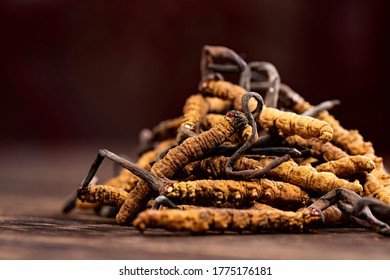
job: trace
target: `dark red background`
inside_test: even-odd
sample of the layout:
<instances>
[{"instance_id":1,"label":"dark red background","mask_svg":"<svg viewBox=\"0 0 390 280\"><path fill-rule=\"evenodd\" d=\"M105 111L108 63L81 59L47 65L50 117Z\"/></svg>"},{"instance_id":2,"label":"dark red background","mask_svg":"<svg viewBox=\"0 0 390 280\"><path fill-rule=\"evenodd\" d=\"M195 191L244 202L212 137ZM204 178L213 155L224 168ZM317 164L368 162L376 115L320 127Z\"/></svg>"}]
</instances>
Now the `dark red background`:
<instances>
[{"instance_id":1,"label":"dark red background","mask_svg":"<svg viewBox=\"0 0 390 280\"><path fill-rule=\"evenodd\" d=\"M185 99L198 90L200 53L203 45L222 45L233 49L250 61L259 60L271 62L277 67L283 82L289 85L313 104L329 99L340 99L343 103L332 111L345 127L357 129L368 139L372 141L378 153L389 152L387 136L389 57L389 1L173 1L110 1L42 0L28 1L2 1L0 12L1 37L0 90L2 97L0 116L1 137L3 141L30 142L46 144L92 142L103 144L118 141L136 141L139 130L144 127L151 127L162 120L180 115Z\"/></svg>"}]
</instances>

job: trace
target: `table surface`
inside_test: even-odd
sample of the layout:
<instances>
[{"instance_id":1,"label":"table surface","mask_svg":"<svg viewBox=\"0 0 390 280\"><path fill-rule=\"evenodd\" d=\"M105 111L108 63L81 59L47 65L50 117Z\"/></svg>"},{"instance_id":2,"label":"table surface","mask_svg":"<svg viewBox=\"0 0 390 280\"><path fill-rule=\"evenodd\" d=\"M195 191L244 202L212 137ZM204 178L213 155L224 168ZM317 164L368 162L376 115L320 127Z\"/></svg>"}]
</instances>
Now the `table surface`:
<instances>
[{"instance_id":1,"label":"table surface","mask_svg":"<svg viewBox=\"0 0 390 280\"><path fill-rule=\"evenodd\" d=\"M390 259L390 239L361 228L332 228L318 230L312 233L298 234L265 233L257 234L214 234L199 236L183 233L172 233L157 229L147 231L142 234L132 227L124 227L116 224L114 218L101 217L88 210L76 210L66 215L61 213L61 209L68 196L75 191L95 157L98 149L98 145L72 146L52 146L11 144L1 150L0 165L1 190L0 201L0 259L161 259L325 259ZM112 165L104 163L98 174L102 178L109 177L112 172ZM118 153L127 153L123 145L117 144L107 148Z\"/></svg>"}]
</instances>

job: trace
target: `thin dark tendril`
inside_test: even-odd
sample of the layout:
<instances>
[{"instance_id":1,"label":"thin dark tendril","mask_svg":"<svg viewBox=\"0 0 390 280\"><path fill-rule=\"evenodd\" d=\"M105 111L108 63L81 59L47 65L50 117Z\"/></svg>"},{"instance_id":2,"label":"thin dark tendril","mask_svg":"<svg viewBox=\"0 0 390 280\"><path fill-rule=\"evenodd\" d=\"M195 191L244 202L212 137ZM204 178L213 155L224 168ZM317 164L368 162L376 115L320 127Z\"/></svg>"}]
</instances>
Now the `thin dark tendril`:
<instances>
[{"instance_id":1,"label":"thin dark tendril","mask_svg":"<svg viewBox=\"0 0 390 280\"><path fill-rule=\"evenodd\" d=\"M157 190L168 181L157 176L143 168L131 162L126 159L115 154L105 149L101 149L98 154L87 175L79 189L85 189L89 184L96 173L104 158L107 158L133 173L135 175L143 180L153 189Z\"/></svg>"},{"instance_id":2,"label":"thin dark tendril","mask_svg":"<svg viewBox=\"0 0 390 280\"><path fill-rule=\"evenodd\" d=\"M290 154L292 158L303 157L302 152L295 148L287 147L268 147L258 148L252 146L244 152L245 156L249 157L257 156L259 157L267 155L270 156L279 156L287 154ZM223 155L229 157L233 155L239 148L239 146L218 146L212 153L208 154L206 158L210 157ZM309 155L306 150L302 151L306 154L304 155Z\"/></svg>"},{"instance_id":3,"label":"thin dark tendril","mask_svg":"<svg viewBox=\"0 0 390 280\"><path fill-rule=\"evenodd\" d=\"M246 150L250 148L257 139L257 125L255 120L260 114L263 108L264 104L263 98L258 93L252 92L246 92L242 97L242 103L243 111L252 129L252 133L249 139L231 156L226 164L225 170L229 178L242 178L241 171L233 171L233 168L238 159L244 154ZM251 113L249 106L249 100L254 97L258 102L255 110Z\"/></svg>"},{"instance_id":4,"label":"thin dark tendril","mask_svg":"<svg viewBox=\"0 0 390 280\"><path fill-rule=\"evenodd\" d=\"M248 120L248 121L252 128L252 134L250 138L245 142L243 146L238 149L229 159L225 166L225 171L228 177L232 179L240 179L247 180L252 179L259 178L263 176L268 172L279 165L288 160L291 159L291 155L287 154L281 157L277 158L263 168L259 170L250 170L234 171L233 169L237 161L255 142L257 138L257 127L255 119L259 116L264 106L264 102L262 98L258 93L253 92L249 92L243 95L242 100L243 111ZM258 102L257 106L254 112L251 112L249 108L249 100L254 97Z\"/></svg>"}]
</instances>

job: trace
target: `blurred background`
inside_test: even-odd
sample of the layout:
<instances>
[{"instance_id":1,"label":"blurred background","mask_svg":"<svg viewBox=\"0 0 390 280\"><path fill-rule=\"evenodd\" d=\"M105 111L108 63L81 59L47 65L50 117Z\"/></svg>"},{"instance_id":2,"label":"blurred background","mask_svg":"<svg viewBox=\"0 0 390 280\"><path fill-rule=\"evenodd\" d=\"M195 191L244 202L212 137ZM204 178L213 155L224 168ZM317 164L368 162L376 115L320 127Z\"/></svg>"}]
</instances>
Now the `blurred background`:
<instances>
[{"instance_id":1,"label":"blurred background","mask_svg":"<svg viewBox=\"0 0 390 280\"><path fill-rule=\"evenodd\" d=\"M372 1L258 1L186 1L170 0L162 1L136 0L132 1L20 0L6 1L0 4L1 41L0 76L0 91L3 97L0 113L1 140L5 143L34 143L41 145L92 143L102 146L118 142L136 142L139 130L145 127L152 127L162 120L180 115L186 98L196 92L200 77L199 66L201 49L204 44L226 46L236 51L248 61L268 61L275 65L279 72L281 80L314 104L330 99L340 99L342 103L332 111L344 127L359 130L367 140L372 141L378 153L390 152L385 135L387 127L389 45L389 2L384 0Z\"/></svg>"}]
</instances>

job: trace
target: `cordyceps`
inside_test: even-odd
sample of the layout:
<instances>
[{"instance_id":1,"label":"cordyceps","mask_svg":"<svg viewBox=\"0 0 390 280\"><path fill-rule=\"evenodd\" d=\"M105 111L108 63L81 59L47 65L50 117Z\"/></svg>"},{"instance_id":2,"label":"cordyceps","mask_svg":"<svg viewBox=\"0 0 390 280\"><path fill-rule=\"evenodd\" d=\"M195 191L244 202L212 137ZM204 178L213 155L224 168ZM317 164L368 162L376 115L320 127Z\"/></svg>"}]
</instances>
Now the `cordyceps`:
<instances>
[{"instance_id":1,"label":"cordyceps","mask_svg":"<svg viewBox=\"0 0 390 280\"><path fill-rule=\"evenodd\" d=\"M309 198L308 194L298 187L288 183L274 181L266 179L258 179L260 180L248 181L222 180L206 180L182 181L173 181L168 183L161 187L160 194L165 196L178 204L191 204L203 206L211 206L229 208L244 208L249 206L255 202L262 202L286 210L296 210L307 205Z\"/></svg>"},{"instance_id":2,"label":"cordyceps","mask_svg":"<svg viewBox=\"0 0 390 280\"><path fill-rule=\"evenodd\" d=\"M304 232L309 230L312 225L321 220L319 212L313 209L303 209L296 212L276 210L269 210L234 209L226 208L222 209L208 208L201 208L199 209L192 209L184 211L176 209L170 209L162 211L154 210L147 210L139 214L132 224L141 231L151 228L163 228L170 231L187 231L198 234L210 231L235 231L239 232L248 231L255 233L263 231L292 232Z\"/></svg>"},{"instance_id":3,"label":"cordyceps","mask_svg":"<svg viewBox=\"0 0 390 280\"><path fill-rule=\"evenodd\" d=\"M319 172L313 167L309 165L299 165L292 160L284 162L267 172L266 177L272 180L287 182L298 187L303 190L309 193L322 195L336 188L343 188L351 190L359 194L362 194L363 190L362 184L356 180L352 182L338 177L331 172ZM183 175L189 172L194 172L200 177L212 179L213 178L227 178L225 166L228 161L228 157L220 156L218 157L214 157L195 162L183 170ZM271 157L265 157L257 160L245 157L241 157L236 164L237 169L246 171L262 169L275 159Z\"/></svg>"},{"instance_id":4,"label":"cordyceps","mask_svg":"<svg viewBox=\"0 0 390 280\"><path fill-rule=\"evenodd\" d=\"M190 136L193 136L199 133L199 127L202 120L208 112L217 113L222 113L230 107L230 102L225 102L226 98L213 97L213 98L203 96L202 94L196 94L191 96L187 99L183 108L184 120L178 130L176 139L180 143ZM218 46L209 46L205 45L202 50L201 65L201 73L202 79L210 76L214 76L208 67L208 65L212 62L214 58L222 58L237 65L241 72L245 71L247 64L239 55L229 48Z\"/></svg>"},{"instance_id":5,"label":"cordyceps","mask_svg":"<svg viewBox=\"0 0 390 280\"><path fill-rule=\"evenodd\" d=\"M102 185L98 185L89 182L90 185L83 190L84 195L74 196L67 202L63 208L63 212L67 213L74 208L85 208L87 209L94 208L98 210L103 205L107 205L112 206L118 209L120 208L124 201L123 197L126 197L127 193L135 187L139 180L139 178L127 169L122 169L118 175L108 180ZM170 146L174 143L174 139L169 139L160 142L155 149L143 153L136 163L140 167L150 171L151 166L151 162L156 161L159 153Z\"/></svg>"},{"instance_id":6,"label":"cordyceps","mask_svg":"<svg viewBox=\"0 0 390 280\"><path fill-rule=\"evenodd\" d=\"M386 187L390 187L390 175L384 167L382 158L377 156L374 150L373 143L365 140L358 130L351 130L345 129L335 117L326 111L325 111L318 114L317 118L327 122L333 128L333 137L332 142L337 146L343 149L348 155L363 155L368 157L375 162L375 168L372 173L377 178L379 185ZM282 84L280 89L280 102L281 106L288 108L299 114L311 109L313 106L301 96L286 85ZM387 190L383 190L384 194L388 192Z\"/></svg>"},{"instance_id":7,"label":"cordyceps","mask_svg":"<svg viewBox=\"0 0 390 280\"><path fill-rule=\"evenodd\" d=\"M172 149L166 154L164 158L154 164L151 169L151 173L163 178L171 178L176 174L184 167L188 164L201 158L227 140L236 131L243 130L247 125L247 119L240 111L229 111L224 120L220 122L210 129L196 136L188 138L178 146ZM148 201L151 197L152 191L150 187L144 181L140 181L137 185L128 195L117 216L117 222L120 224L129 224L140 210L144 209Z\"/></svg>"},{"instance_id":8,"label":"cordyceps","mask_svg":"<svg viewBox=\"0 0 390 280\"><path fill-rule=\"evenodd\" d=\"M328 123L309 116L303 116L290 112L281 111L275 108L264 107L260 115L257 120L261 127L267 131L276 132L280 134L281 136L298 135L306 139L317 138L324 142L328 142L332 139L333 133L333 129ZM226 81L221 81L209 80L202 83L199 89L206 94L210 94L225 99L237 100L235 104L235 108L241 110L242 106L241 101L242 97L247 91L243 88Z\"/></svg>"},{"instance_id":9,"label":"cordyceps","mask_svg":"<svg viewBox=\"0 0 390 280\"><path fill-rule=\"evenodd\" d=\"M344 221L346 220L368 228L386 236L390 236L390 207L388 204L384 203L377 199L369 197L362 197L351 191L340 188L341 189L335 189L320 198L308 207L311 209L323 214L324 221L340 222L340 220Z\"/></svg>"},{"instance_id":10,"label":"cordyceps","mask_svg":"<svg viewBox=\"0 0 390 280\"><path fill-rule=\"evenodd\" d=\"M228 139L236 130L243 129L247 124L245 116L241 113L237 111L231 111L226 114L225 119L209 130L194 137L189 138L179 145L169 151L163 159L157 162L151 167L150 172L162 178L171 178L187 164L200 158ZM125 201L117 215L117 222L120 224L128 224L138 212L144 209L147 203L152 196L152 189L141 179L134 188L129 192ZM96 160L92 165L88 174L79 190L79 194L86 188L93 177L108 151L101 150Z\"/></svg>"},{"instance_id":11,"label":"cordyceps","mask_svg":"<svg viewBox=\"0 0 390 280\"><path fill-rule=\"evenodd\" d=\"M390 175L384 168L383 159L375 154L372 142L365 141L358 131L343 128L339 121L327 111L341 102L332 98L314 106L288 86L282 83L277 69L269 62L247 62L233 50L222 46L204 46L201 55L199 87L195 93L188 96L182 107L182 115L168 120L161 120L151 129L143 129L139 136L138 160L133 163L107 150L100 150L86 177L77 192L78 198L74 197L65 207L65 212L74 208L112 206L115 211L117 224L137 227L142 232L149 228L160 228L175 232L182 231L198 234L214 232L309 232L320 227L341 226L361 226L390 237ZM105 157L124 168L120 174L100 184L91 181ZM236 76L237 80L225 78Z\"/></svg>"},{"instance_id":12,"label":"cordyceps","mask_svg":"<svg viewBox=\"0 0 390 280\"><path fill-rule=\"evenodd\" d=\"M352 155L356 155L373 154L374 152L373 147L371 142L365 142L362 137L357 130L348 130L342 127L338 121L330 114L326 111L319 113L316 118L325 121L330 124L333 130L334 135L332 140L336 145L341 147L348 153ZM286 108L288 108L297 113L301 114L308 110L312 108L313 106L297 93L287 86L282 84L281 87L280 94L281 98L280 105Z\"/></svg>"},{"instance_id":13,"label":"cordyceps","mask_svg":"<svg viewBox=\"0 0 390 280\"><path fill-rule=\"evenodd\" d=\"M132 173L126 169L122 169L119 175L105 182L105 185L113 186L114 187L121 188L128 192L132 190L136 185L139 179L139 178ZM151 170L151 163L157 160L159 153L163 151L173 145L174 141L172 139L168 139L160 142L157 147L152 150L146 152L142 154L136 163L139 166L147 170Z\"/></svg>"}]
</instances>

